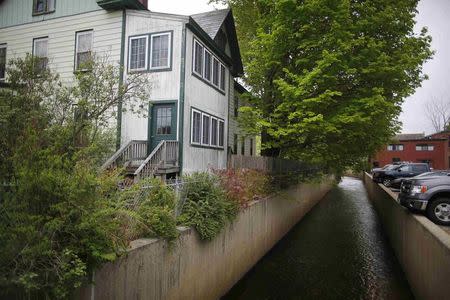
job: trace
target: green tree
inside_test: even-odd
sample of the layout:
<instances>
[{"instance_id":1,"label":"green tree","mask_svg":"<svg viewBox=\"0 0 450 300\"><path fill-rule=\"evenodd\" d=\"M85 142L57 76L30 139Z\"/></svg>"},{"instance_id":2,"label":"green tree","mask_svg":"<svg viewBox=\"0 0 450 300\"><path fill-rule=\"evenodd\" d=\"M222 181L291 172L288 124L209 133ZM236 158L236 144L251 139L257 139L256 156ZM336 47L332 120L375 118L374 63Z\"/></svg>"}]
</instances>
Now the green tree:
<instances>
[{"instance_id":1,"label":"green tree","mask_svg":"<svg viewBox=\"0 0 450 300\"><path fill-rule=\"evenodd\" d=\"M231 0L226 2L234 9L246 73L245 81L256 96L252 100L252 109L243 109L243 123L249 128L257 126L262 132L264 154L305 160L321 163L337 168L344 168L370 156L400 128L398 118L403 100L414 92L426 77L422 72L422 64L433 56L430 47L431 38L425 28L418 35L413 32L418 0L301 0Z\"/></svg>"},{"instance_id":2,"label":"green tree","mask_svg":"<svg viewBox=\"0 0 450 300\"><path fill-rule=\"evenodd\" d=\"M126 246L127 240L121 233L127 220L123 215L133 216L120 201L117 191L117 174L98 175L98 168L104 158L114 149L113 131L114 125L108 121L113 120L118 101L125 101L125 105L132 108L135 103L144 103L148 98L148 86L145 77L139 75L131 76L123 85L119 86L119 67L108 65L106 59L100 58L92 60L89 64L89 71L76 74L73 84L63 84L58 75L48 69L40 70L34 67L37 62L31 55L23 59L13 59L8 66L8 88L0 89L0 298L28 298L32 296L54 299L68 298L72 290L81 285L93 268L103 262L113 260ZM167 219L167 213L150 215L157 221L163 216Z\"/></svg>"}]
</instances>

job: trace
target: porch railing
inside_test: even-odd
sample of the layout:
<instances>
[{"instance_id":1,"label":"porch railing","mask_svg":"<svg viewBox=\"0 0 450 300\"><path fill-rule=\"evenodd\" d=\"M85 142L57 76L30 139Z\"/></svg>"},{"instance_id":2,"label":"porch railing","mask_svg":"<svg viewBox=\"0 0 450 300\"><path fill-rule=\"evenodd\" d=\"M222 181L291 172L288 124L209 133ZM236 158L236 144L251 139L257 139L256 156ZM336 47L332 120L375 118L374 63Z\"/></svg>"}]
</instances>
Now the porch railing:
<instances>
[{"instance_id":1,"label":"porch railing","mask_svg":"<svg viewBox=\"0 0 450 300\"><path fill-rule=\"evenodd\" d=\"M151 153L134 173L134 181L136 182L142 179L150 177L154 175L158 168L165 166L171 166L178 167L178 150L179 145L178 141L168 141L164 140L159 143Z\"/></svg>"},{"instance_id":2,"label":"porch railing","mask_svg":"<svg viewBox=\"0 0 450 300\"><path fill-rule=\"evenodd\" d=\"M124 163L129 161L136 160L143 160L147 158L147 141L143 140L132 140L123 146L112 156L102 165L101 170L111 169L123 166Z\"/></svg>"}]
</instances>

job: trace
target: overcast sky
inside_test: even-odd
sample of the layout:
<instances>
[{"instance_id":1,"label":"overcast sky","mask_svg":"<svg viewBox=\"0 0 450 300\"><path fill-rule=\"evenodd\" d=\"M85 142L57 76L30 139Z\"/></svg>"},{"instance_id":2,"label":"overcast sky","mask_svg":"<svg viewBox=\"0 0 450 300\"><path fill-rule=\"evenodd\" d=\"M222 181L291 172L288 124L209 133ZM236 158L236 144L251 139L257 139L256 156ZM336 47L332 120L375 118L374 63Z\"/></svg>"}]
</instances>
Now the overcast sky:
<instances>
[{"instance_id":1,"label":"overcast sky","mask_svg":"<svg viewBox=\"0 0 450 300\"><path fill-rule=\"evenodd\" d=\"M422 27L426 26L433 38L432 46L436 53L433 59L426 64L424 68L425 73L429 75L430 79L424 82L422 87L417 90L416 93L405 101L400 119L403 123L403 133L410 133L419 132L432 133L433 130L431 124L424 114L424 104L430 97L445 98L450 89L450 0L421 0L418 7L419 13L417 20L417 31L419 32ZM180 14L188 15L212 10L222 7L215 5L209 5L207 0L149 0L149 9L153 11Z\"/></svg>"}]
</instances>

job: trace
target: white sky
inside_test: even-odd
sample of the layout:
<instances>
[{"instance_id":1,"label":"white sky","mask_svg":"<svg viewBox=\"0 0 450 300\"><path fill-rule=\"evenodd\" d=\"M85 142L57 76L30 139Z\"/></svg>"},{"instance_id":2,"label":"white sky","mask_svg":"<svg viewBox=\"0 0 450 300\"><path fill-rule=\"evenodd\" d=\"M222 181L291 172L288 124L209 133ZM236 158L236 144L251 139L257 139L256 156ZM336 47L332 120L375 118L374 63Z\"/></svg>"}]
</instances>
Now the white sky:
<instances>
[{"instance_id":1,"label":"white sky","mask_svg":"<svg viewBox=\"0 0 450 300\"><path fill-rule=\"evenodd\" d=\"M408 98L403 105L403 111L399 118L403 123L403 132L408 133L419 132L432 133L433 131L431 124L424 114L424 102L431 97L445 97L450 91L450 63L449 59L450 51L450 0L421 0L418 7L419 13L417 20L417 30L425 26L428 27L429 31L433 38L432 46L436 53L434 57L431 61L427 62L424 68L425 73L429 75L430 79L424 82L414 95ZM223 7L208 4L208 0L148 0L149 9L153 11L187 15L209 11Z\"/></svg>"}]
</instances>

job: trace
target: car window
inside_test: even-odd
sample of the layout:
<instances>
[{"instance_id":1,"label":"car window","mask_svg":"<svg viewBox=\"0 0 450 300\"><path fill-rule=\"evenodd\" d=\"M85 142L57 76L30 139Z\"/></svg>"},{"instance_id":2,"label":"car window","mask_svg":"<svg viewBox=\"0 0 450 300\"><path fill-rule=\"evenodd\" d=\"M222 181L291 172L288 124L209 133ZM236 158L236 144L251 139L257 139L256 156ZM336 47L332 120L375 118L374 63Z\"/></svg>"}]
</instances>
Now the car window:
<instances>
[{"instance_id":1,"label":"car window","mask_svg":"<svg viewBox=\"0 0 450 300\"><path fill-rule=\"evenodd\" d=\"M413 165L413 167L412 167L414 172L424 172L428 171L427 167L424 165Z\"/></svg>"},{"instance_id":2,"label":"car window","mask_svg":"<svg viewBox=\"0 0 450 300\"><path fill-rule=\"evenodd\" d=\"M404 172L411 172L412 169L411 166L407 165L403 166L402 165L399 169L399 171Z\"/></svg>"}]
</instances>

